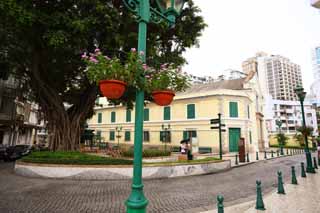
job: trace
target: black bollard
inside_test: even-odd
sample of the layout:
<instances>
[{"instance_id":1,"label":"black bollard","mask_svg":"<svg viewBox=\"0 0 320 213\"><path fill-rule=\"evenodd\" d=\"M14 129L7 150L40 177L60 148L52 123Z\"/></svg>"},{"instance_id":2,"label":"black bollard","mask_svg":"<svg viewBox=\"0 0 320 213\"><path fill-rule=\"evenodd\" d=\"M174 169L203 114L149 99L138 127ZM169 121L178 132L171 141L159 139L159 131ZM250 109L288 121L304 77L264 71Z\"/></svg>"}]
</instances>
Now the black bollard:
<instances>
[{"instance_id":1,"label":"black bollard","mask_svg":"<svg viewBox=\"0 0 320 213\"><path fill-rule=\"evenodd\" d=\"M307 177L306 174L304 166L304 162L301 162L301 177L306 178Z\"/></svg>"},{"instance_id":2,"label":"black bollard","mask_svg":"<svg viewBox=\"0 0 320 213\"><path fill-rule=\"evenodd\" d=\"M281 194L285 194L284 188L283 185L282 172L280 171L277 172L278 176L278 192L276 193Z\"/></svg>"},{"instance_id":3,"label":"black bollard","mask_svg":"<svg viewBox=\"0 0 320 213\"><path fill-rule=\"evenodd\" d=\"M259 210L265 210L265 208L262 196L261 183L261 181L257 180L256 183L256 191L257 195L256 204L256 209Z\"/></svg>"},{"instance_id":4,"label":"black bollard","mask_svg":"<svg viewBox=\"0 0 320 213\"><path fill-rule=\"evenodd\" d=\"M224 199L222 195L218 195L217 198L217 202L218 200L217 205L218 213L224 213L224 207L223 203Z\"/></svg>"}]
</instances>

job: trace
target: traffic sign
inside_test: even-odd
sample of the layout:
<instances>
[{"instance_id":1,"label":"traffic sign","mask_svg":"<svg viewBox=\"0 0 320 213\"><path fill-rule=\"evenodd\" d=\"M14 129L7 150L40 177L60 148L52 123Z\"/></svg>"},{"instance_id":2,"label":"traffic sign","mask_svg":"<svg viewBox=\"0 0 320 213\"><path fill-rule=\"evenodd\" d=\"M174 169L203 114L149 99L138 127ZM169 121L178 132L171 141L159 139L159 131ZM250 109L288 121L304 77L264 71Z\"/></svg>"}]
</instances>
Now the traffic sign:
<instances>
[{"instance_id":1,"label":"traffic sign","mask_svg":"<svg viewBox=\"0 0 320 213\"><path fill-rule=\"evenodd\" d=\"M221 124L221 127L225 127L227 125L225 124Z\"/></svg>"},{"instance_id":2,"label":"traffic sign","mask_svg":"<svg viewBox=\"0 0 320 213\"><path fill-rule=\"evenodd\" d=\"M209 127L212 129L219 129L219 127Z\"/></svg>"},{"instance_id":3,"label":"traffic sign","mask_svg":"<svg viewBox=\"0 0 320 213\"><path fill-rule=\"evenodd\" d=\"M220 122L220 119L210 119L210 124L216 124Z\"/></svg>"},{"instance_id":4,"label":"traffic sign","mask_svg":"<svg viewBox=\"0 0 320 213\"><path fill-rule=\"evenodd\" d=\"M226 130L225 129L221 129L221 132L226 132Z\"/></svg>"}]
</instances>

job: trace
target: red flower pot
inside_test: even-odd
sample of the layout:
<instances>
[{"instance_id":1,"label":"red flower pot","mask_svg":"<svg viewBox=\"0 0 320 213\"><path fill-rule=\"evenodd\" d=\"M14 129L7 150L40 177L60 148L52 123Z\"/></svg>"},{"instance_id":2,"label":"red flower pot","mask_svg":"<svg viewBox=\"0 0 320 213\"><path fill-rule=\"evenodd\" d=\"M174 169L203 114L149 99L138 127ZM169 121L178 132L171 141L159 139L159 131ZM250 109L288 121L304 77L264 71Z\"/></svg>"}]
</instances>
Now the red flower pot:
<instances>
[{"instance_id":1,"label":"red flower pot","mask_svg":"<svg viewBox=\"0 0 320 213\"><path fill-rule=\"evenodd\" d=\"M109 99L118 99L124 94L126 87L127 84L125 82L117 80L101 80L99 83L100 91L102 92L103 96L107 97Z\"/></svg>"},{"instance_id":2,"label":"red flower pot","mask_svg":"<svg viewBox=\"0 0 320 213\"><path fill-rule=\"evenodd\" d=\"M165 106L170 105L175 95L176 94L172 91L168 90L164 90L160 91L156 91L152 92L152 96L155 103L161 106Z\"/></svg>"}]
</instances>

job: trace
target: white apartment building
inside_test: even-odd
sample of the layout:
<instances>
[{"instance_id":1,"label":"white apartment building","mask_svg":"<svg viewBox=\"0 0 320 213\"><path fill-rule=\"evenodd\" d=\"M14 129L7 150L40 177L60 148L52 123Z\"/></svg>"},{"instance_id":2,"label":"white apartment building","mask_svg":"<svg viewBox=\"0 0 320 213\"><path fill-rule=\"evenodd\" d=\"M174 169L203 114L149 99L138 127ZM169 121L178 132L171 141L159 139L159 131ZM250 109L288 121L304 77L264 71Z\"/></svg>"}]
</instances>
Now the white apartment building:
<instances>
[{"instance_id":1,"label":"white apartment building","mask_svg":"<svg viewBox=\"0 0 320 213\"><path fill-rule=\"evenodd\" d=\"M310 101L318 106L320 106L320 45L318 46L317 46L313 49L312 50L312 59L313 75L314 81L311 86L310 91Z\"/></svg>"},{"instance_id":2,"label":"white apartment building","mask_svg":"<svg viewBox=\"0 0 320 213\"><path fill-rule=\"evenodd\" d=\"M302 126L302 116L300 102L298 101L292 101L274 100L270 98L267 101L266 113L265 116L267 128L269 133L273 133L278 132L278 128L276 124L276 120L282 120L282 128L281 126L282 131L288 134L296 132L297 127ZM305 117L307 126L311 126L314 130L313 135L315 136L319 134L317 127L317 123L316 112L311 103L306 101L305 100L304 105Z\"/></svg>"},{"instance_id":3,"label":"white apartment building","mask_svg":"<svg viewBox=\"0 0 320 213\"><path fill-rule=\"evenodd\" d=\"M256 57L250 58L243 62L242 66L245 73L248 73L253 70L257 73L262 90L266 95L269 94L271 95L273 99L282 100L289 100L293 101L298 99L294 91L297 86L302 86L301 70L300 66L290 61L289 59L279 55L269 55L265 53L261 52L256 54Z\"/></svg>"}]
</instances>

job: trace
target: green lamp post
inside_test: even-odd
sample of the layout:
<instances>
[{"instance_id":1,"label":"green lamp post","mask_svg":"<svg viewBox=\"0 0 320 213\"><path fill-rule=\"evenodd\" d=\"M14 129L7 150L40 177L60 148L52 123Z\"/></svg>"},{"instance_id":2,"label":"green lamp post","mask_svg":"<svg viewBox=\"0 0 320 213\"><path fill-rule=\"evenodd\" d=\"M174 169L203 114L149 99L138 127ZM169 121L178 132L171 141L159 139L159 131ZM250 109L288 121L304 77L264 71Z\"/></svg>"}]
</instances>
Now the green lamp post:
<instances>
[{"instance_id":1,"label":"green lamp post","mask_svg":"<svg viewBox=\"0 0 320 213\"><path fill-rule=\"evenodd\" d=\"M169 123L167 126L164 124L162 124L161 127L163 132L162 135L162 141L165 145L166 146L164 148L166 153L167 149L167 144L170 140L169 141L170 134L169 136L170 132L171 127Z\"/></svg>"},{"instance_id":2,"label":"green lamp post","mask_svg":"<svg viewBox=\"0 0 320 213\"><path fill-rule=\"evenodd\" d=\"M279 118L277 121L276 119L276 125L277 125L279 130L279 134L281 134L281 130L282 122ZM283 148L284 145L282 141L280 145L279 143L280 147L280 154L283 155L284 155Z\"/></svg>"},{"instance_id":3,"label":"green lamp post","mask_svg":"<svg viewBox=\"0 0 320 213\"><path fill-rule=\"evenodd\" d=\"M150 0L123 0L123 2L128 9L136 15L139 24L138 39L138 52L141 53L141 59L145 64L146 60L146 48L147 26L149 22L159 23L163 20L167 21L172 27L175 23L175 20L182 9L185 2L184 0L156 0L156 7L155 8L150 5ZM142 175L142 152L143 130L143 122L144 100L144 91L136 91L135 110L135 124L134 147L134 158L133 173L132 190L130 195L126 202L127 213L142 213L146 212L146 208L148 201L145 197L143 192Z\"/></svg>"},{"instance_id":4,"label":"green lamp post","mask_svg":"<svg viewBox=\"0 0 320 213\"><path fill-rule=\"evenodd\" d=\"M119 141L121 137L120 133L122 130L122 126L116 126L117 136L116 136L118 143L118 149L120 149L120 146Z\"/></svg>"},{"instance_id":5,"label":"green lamp post","mask_svg":"<svg viewBox=\"0 0 320 213\"><path fill-rule=\"evenodd\" d=\"M309 150L308 141L308 137L305 133L304 135L305 139L305 151L307 163L307 167L306 169L307 173L315 173L314 166L313 168L311 154ZM302 87L300 86L295 89L295 93L296 93L299 99L301 107L302 118L303 122L303 127L305 130L306 126L304 110L304 106L303 104L306 94L306 93Z\"/></svg>"}]
</instances>

